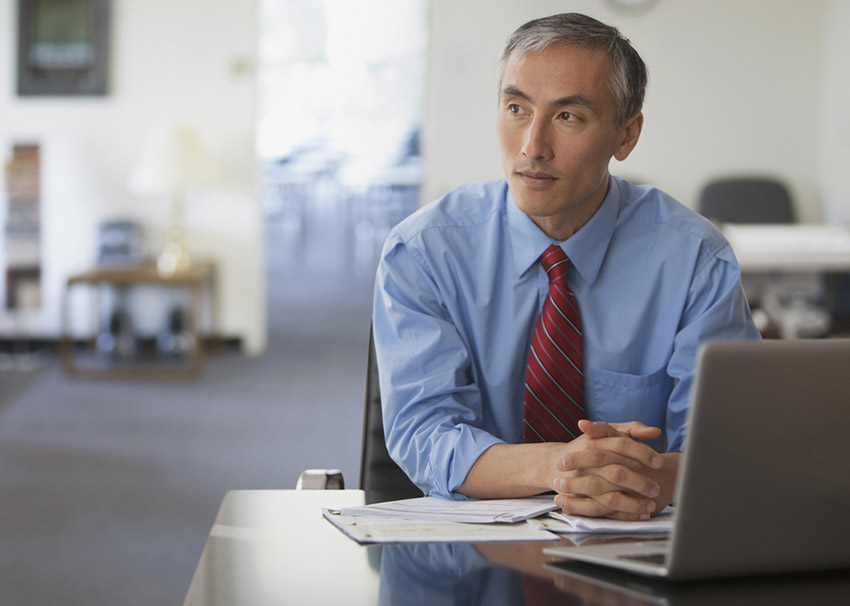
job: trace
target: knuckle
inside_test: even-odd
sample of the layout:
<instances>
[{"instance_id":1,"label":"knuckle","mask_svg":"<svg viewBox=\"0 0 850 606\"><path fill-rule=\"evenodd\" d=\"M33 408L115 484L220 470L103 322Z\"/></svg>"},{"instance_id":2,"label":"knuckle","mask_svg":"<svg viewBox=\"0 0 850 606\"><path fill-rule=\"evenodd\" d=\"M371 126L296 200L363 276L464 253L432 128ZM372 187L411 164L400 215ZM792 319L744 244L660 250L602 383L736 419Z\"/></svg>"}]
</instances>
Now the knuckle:
<instances>
[{"instance_id":1,"label":"knuckle","mask_svg":"<svg viewBox=\"0 0 850 606\"><path fill-rule=\"evenodd\" d=\"M610 507L612 510L630 513L635 513L638 508L636 500L629 497L620 492L607 493L606 505Z\"/></svg>"},{"instance_id":2,"label":"knuckle","mask_svg":"<svg viewBox=\"0 0 850 606\"><path fill-rule=\"evenodd\" d=\"M598 494L604 491L603 481L599 477L595 476L591 476L587 478L587 484L586 488L588 493L593 494Z\"/></svg>"},{"instance_id":3,"label":"knuckle","mask_svg":"<svg viewBox=\"0 0 850 606\"><path fill-rule=\"evenodd\" d=\"M611 479L614 483L618 485L622 485L628 478L628 474L625 468L619 465L615 465L609 467L609 472Z\"/></svg>"},{"instance_id":4,"label":"knuckle","mask_svg":"<svg viewBox=\"0 0 850 606\"><path fill-rule=\"evenodd\" d=\"M601 450L595 449L590 453L589 462L590 466L596 467L602 465L605 460L605 453Z\"/></svg>"},{"instance_id":5,"label":"knuckle","mask_svg":"<svg viewBox=\"0 0 850 606\"><path fill-rule=\"evenodd\" d=\"M606 505L612 509L617 510L622 510L622 503L624 499L622 493L617 492L613 492L608 494L604 495Z\"/></svg>"}]
</instances>

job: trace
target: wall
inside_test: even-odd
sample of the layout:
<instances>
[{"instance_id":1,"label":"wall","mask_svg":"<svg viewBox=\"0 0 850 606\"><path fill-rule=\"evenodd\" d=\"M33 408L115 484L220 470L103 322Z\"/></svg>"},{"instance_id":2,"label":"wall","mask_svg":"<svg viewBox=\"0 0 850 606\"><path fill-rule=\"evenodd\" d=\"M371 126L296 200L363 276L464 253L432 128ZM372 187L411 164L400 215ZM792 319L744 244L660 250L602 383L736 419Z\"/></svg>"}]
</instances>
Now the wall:
<instances>
[{"instance_id":1,"label":"wall","mask_svg":"<svg viewBox=\"0 0 850 606\"><path fill-rule=\"evenodd\" d=\"M844 0L830 0L828 24L825 38L827 53L825 74L822 92L822 106L821 133L823 141L820 160L821 170L820 177L823 184L825 213L830 222L850 226L850 199L847 188L847 177L850 172L850 79L847 74L850 63L850 38L846 35L850 22L850 4Z\"/></svg>"},{"instance_id":2,"label":"wall","mask_svg":"<svg viewBox=\"0 0 850 606\"><path fill-rule=\"evenodd\" d=\"M128 176L141 150L148 131L163 123L185 123L194 127L223 169L216 186L193 196L187 211L188 248L195 255L215 258L219 265L220 332L229 337L241 337L248 353L261 352L265 342L265 300L262 215L256 192L254 141L256 6L255 0L113 0L110 95L100 98L18 98L15 94L16 0L0 0L0 154L15 140L39 141L42 145L43 269L44 306L38 313L0 315L0 334L18 333L55 337L59 330L61 289L66 277L94 263L97 224L108 218L127 217L140 221L145 226L153 253L162 245L169 214L167 203L131 195L127 187Z\"/></svg>"},{"instance_id":3,"label":"wall","mask_svg":"<svg viewBox=\"0 0 850 606\"><path fill-rule=\"evenodd\" d=\"M425 201L465 181L501 175L495 131L495 64L504 40L520 22L565 10L582 11L619 26L645 57L651 74L645 110L646 124L640 144L627 162L611 166L614 172L657 184L692 207L703 183L713 176L731 172L770 172L782 175L790 184L806 221L849 221L850 201L843 192L843 178L850 164L850 81L846 76L850 45L845 33L850 22L850 6L842 0L814 0L804 3L787 0L661 0L649 14L636 16L614 13L600 0L463 0L431 0L424 149L426 158ZM213 255L221 265L221 331L244 338L247 352L260 352L266 339L262 216L254 189L254 79L252 64L256 41L256 0L113 0L111 93L102 99L16 99L14 92L15 0L0 0L0 155L12 140L39 140L44 147L44 307L39 313L11 316L0 312L0 337L17 331L48 336L58 335L61 286L67 276L92 264L96 224L107 218L126 215L145 223L154 250L162 241L168 208L130 195L125 183L148 129L162 121L186 121L196 126L225 169L220 187L189 206L190 248L198 255Z\"/></svg>"},{"instance_id":4,"label":"wall","mask_svg":"<svg viewBox=\"0 0 850 606\"><path fill-rule=\"evenodd\" d=\"M824 136L819 115L836 88L842 85L845 102L831 109L836 117L847 104L847 3L840 0L815 0L803 3L790 0L661 0L646 15L617 14L602 0L532 0L521 3L510 0L431 0L429 68L424 141L426 164L425 200L430 200L462 182L501 175L495 128L496 91L495 65L505 38L520 24L530 19L569 10L583 12L619 27L644 57L650 69L643 135L634 153L623 163L612 162L613 173L658 185L693 208L701 187L709 178L729 173L773 173L785 178L796 198L804 221L822 220ZM845 133L849 122L844 114L841 119ZM829 48L825 42L827 29L831 32ZM825 86L840 79L841 85Z\"/></svg>"}]
</instances>

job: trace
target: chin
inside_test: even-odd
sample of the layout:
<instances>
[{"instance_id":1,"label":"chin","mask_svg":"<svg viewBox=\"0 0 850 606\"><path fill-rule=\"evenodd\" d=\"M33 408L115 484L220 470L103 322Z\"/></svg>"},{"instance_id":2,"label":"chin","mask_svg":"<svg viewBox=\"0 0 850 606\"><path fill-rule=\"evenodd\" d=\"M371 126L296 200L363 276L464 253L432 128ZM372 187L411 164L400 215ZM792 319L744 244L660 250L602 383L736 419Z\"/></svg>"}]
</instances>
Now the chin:
<instances>
[{"instance_id":1,"label":"chin","mask_svg":"<svg viewBox=\"0 0 850 606\"><path fill-rule=\"evenodd\" d=\"M539 192L532 192L514 189L512 193L517 206L521 211L530 216L546 216L552 214L555 209L556 201L553 200L554 196L550 193L544 195Z\"/></svg>"}]
</instances>

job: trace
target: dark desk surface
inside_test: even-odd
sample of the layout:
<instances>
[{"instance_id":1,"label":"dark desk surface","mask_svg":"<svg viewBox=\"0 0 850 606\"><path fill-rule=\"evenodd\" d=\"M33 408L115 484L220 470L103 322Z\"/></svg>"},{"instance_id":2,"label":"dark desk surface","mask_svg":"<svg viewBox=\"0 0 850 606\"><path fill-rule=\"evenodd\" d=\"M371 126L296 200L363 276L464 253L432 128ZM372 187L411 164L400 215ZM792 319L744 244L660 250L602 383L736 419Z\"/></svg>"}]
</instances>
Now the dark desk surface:
<instances>
[{"instance_id":1,"label":"dark desk surface","mask_svg":"<svg viewBox=\"0 0 850 606\"><path fill-rule=\"evenodd\" d=\"M184 606L249 604L253 606L294 604L363 606L381 604L420 605L453 604L464 605L525 605L527 592L534 592L533 604L607 605L658 604L716 605L850 604L850 572L779 576L694 583L673 584L563 561L542 554L542 549L551 543L510 543L359 546L323 519L320 507L339 507L364 503L363 491L340 491L234 491L226 495L190 586Z\"/></svg>"}]
</instances>

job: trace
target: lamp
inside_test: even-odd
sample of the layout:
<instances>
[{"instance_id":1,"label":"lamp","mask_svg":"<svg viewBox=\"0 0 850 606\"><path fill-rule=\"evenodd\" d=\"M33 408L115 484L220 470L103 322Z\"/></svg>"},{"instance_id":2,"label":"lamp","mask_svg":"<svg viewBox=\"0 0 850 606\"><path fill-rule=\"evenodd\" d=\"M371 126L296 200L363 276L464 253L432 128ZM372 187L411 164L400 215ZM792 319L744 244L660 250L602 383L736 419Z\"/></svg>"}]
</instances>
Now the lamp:
<instances>
[{"instance_id":1,"label":"lamp","mask_svg":"<svg viewBox=\"0 0 850 606\"><path fill-rule=\"evenodd\" d=\"M136 194L169 197L171 204L171 215L165 244L157 259L157 268L160 274L168 276L188 269L191 265L191 259L185 244L185 205L187 190L209 184L214 180L217 170L216 165L193 128L183 125L173 125L154 129L149 133L141 154L130 175L129 189Z\"/></svg>"}]
</instances>

